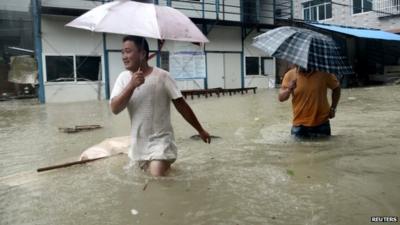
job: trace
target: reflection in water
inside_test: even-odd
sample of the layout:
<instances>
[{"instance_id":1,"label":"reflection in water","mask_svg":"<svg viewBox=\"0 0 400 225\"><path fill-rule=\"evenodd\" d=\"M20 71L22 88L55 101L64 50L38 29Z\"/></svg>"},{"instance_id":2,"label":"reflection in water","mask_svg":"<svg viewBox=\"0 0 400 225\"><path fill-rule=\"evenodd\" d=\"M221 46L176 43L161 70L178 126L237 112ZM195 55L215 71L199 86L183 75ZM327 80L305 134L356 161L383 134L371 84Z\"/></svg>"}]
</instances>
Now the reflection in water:
<instances>
[{"instance_id":1,"label":"reflection in water","mask_svg":"<svg viewBox=\"0 0 400 225\"><path fill-rule=\"evenodd\" d=\"M130 168L127 156L121 155L87 164L41 173L35 173L36 168L77 159L82 151L106 138L127 135L130 129L128 115L112 116L106 102L95 102L39 105L32 101L0 102L0 166L0 214L1 224L188 224L346 224L368 224L371 216L382 215L399 216L400 208L400 170L398 145L400 138L400 86L389 86L358 89L347 89L343 91L336 118L331 122L333 137L327 140L296 141L289 136L291 115L290 102L280 103L276 100L277 90L261 91L255 95L249 94L205 99L187 100L207 129L217 137L210 145L189 137L197 133L174 111L173 120L179 152L178 158L169 177L155 179L142 172L134 166ZM57 128L72 126L81 124L100 124L103 129L73 134L59 133Z\"/></svg>"}]
</instances>

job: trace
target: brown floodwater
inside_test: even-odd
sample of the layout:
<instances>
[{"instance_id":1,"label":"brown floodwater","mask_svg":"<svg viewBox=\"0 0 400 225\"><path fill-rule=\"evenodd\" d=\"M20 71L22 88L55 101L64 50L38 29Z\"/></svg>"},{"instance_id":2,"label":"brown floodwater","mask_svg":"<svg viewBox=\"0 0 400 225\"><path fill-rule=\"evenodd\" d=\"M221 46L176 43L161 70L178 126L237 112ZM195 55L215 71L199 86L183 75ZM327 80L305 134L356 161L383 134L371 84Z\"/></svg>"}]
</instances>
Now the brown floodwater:
<instances>
[{"instance_id":1,"label":"brown floodwater","mask_svg":"<svg viewBox=\"0 0 400 225\"><path fill-rule=\"evenodd\" d=\"M102 141L106 138L129 135L129 119L126 112L116 116L111 114L106 101L40 105L34 100L0 102L0 224L4 225L125 224L201 225L308 224L322 225L369 224L371 216L400 216L400 86L386 86L343 90L336 118L331 121L333 136L326 140L296 141L290 137L291 115L290 101L283 103L277 102L277 89L260 90L255 94L238 95L187 100L206 129L212 134L220 137L208 145L189 137L197 133L173 110L172 118L178 149L178 159L168 177L155 179L129 165L127 155L120 155L86 164L39 173L35 170L40 167L76 160L83 150ZM69 127L82 124L102 124L102 129L71 134L59 132L57 127Z\"/></svg>"}]
</instances>

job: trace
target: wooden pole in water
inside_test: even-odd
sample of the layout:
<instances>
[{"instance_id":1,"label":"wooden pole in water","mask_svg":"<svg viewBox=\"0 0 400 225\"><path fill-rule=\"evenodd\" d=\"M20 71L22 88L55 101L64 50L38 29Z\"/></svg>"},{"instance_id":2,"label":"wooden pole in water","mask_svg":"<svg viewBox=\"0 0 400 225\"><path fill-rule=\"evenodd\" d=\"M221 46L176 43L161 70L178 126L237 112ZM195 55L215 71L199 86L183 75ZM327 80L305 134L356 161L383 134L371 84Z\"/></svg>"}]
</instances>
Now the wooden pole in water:
<instances>
[{"instance_id":1,"label":"wooden pole in water","mask_svg":"<svg viewBox=\"0 0 400 225\"><path fill-rule=\"evenodd\" d=\"M82 164L83 164L105 158L112 157L110 156L105 156L103 157L102 157L91 159L82 160L70 162L56 165L45 167L39 168L38 167L37 172L41 172L55 169L68 167L73 165ZM124 153L119 153L115 155L119 155Z\"/></svg>"}]
</instances>

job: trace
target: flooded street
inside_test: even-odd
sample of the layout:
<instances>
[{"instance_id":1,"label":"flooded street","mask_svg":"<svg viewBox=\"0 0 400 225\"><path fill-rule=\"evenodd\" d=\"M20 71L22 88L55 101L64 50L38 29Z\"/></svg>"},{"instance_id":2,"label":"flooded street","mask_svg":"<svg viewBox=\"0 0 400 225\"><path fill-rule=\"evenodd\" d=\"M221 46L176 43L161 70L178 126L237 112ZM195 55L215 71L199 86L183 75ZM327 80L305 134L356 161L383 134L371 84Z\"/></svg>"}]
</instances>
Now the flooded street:
<instances>
[{"instance_id":1,"label":"flooded street","mask_svg":"<svg viewBox=\"0 0 400 225\"><path fill-rule=\"evenodd\" d=\"M208 225L283 224L322 225L369 224L371 216L400 216L400 86L343 89L336 117L331 122L333 136L327 140L298 142L289 136L292 118L290 101L281 104L277 99L278 90L261 90L256 94L237 95L187 100L206 129L213 135L220 136L209 145L190 138L195 132L172 107L173 116L172 120L178 147L178 158L169 177L155 179L136 169L127 167L128 159L126 155L119 155L89 163L40 173L36 172L36 168L77 160L82 151L106 138L129 135L130 124L127 112L117 116L112 115L106 101L63 104L38 105L34 100L0 102L0 224L5 225L39 224L43 225L90 224L119 224ZM57 127L70 127L84 124L102 124L102 129L71 134L59 132Z\"/></svg>"}]
</instances>

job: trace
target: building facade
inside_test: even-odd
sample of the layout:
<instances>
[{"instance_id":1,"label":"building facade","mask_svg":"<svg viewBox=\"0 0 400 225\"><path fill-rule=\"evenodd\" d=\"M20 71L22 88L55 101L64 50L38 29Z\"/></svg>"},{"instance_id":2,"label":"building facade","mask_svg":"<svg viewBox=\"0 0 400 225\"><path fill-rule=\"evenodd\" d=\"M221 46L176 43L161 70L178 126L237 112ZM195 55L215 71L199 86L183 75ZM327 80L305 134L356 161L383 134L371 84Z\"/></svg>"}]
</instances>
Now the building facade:
<instances>
[{"instance_id":1,"label":"building facade","mask_svg":"<svg viewBox=\"0 0 400 225\"><path fill-rule=\"evenodd\" d=\"M175 77L181 90L191 89L256 87L263 88L274 87L276 76L275 59L268 57L263 53L251 46L253 37L275 27L276 19L288 19L292 17L291 0L193 0L189 1L175 0L155 0L153 1L142 1L176 8L192 19L208 38L210 42L201 47L188 43L172 41L166 41L159 52L158 40L149 39L150 51L157 53L157 57L152 58L149 64L176 72L176 68L183 68L183 72L194 75L190 77ZM36 0L39 19L40 48L37 53L41 60L42 67L39 71L42 85L40 91L41 102L59 102L80 101L100 99L108 99L116 78L123 69L120 50L122 35L94 33L64 26L70 21L87 11L108 1L84 0Z\"/></svg>"},{"instance_id":2,"label":"building facade","mask_svg":"<svg viewBox=\"0 0 400 225\"><path fill-rule=\"evenodd\" d=\"M293 13L295 19L307 21L317 21L323 23L357 27L378 29L388 31L396 31L400 32L400 0L333 0L335 1L327 0L294 0L294 9Z\"/></svg>"},{"instance_id":3,"label":"building facade","mask_svg":"<svg viewBox=\"0 0 400 225\"><path fill-rule=\"evenodd\" d=\"M30 59L34 65L33 57L34 53L33 30L33 22L30 4L30 0L10 1L0 0L0 98L6 99L11 98L28 96L34 94L34 89L32 79L28 81L16 76L15 70L18 70L20 64L18 63L19 59L26 58Z\"/></svg>"},{"instance_id":4,"label":"building facade","mask_svg":"<svg viewBox=\"0 0 400 225\"><path fill-rule=\"evenodd\" d=\"M354 86L385 83L395 81L400 78L400 36L391 33L400 33L400 0L295 0L294 5L294 20L302 21L306 24L317 24L316 26L310 25L306 27L326 34L334 38L341 47L343 55L347 57L355 72L353 78L345 77L344 86Z\"/></svg>"}]
</instances>

